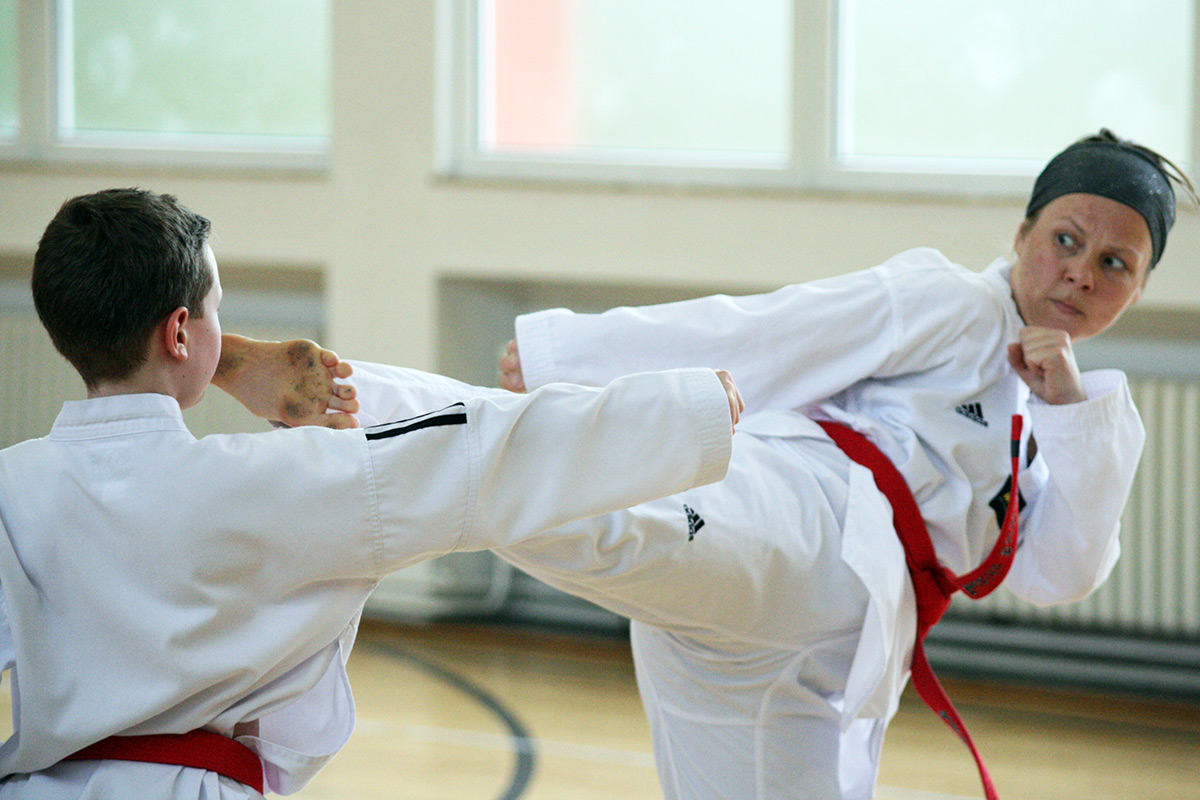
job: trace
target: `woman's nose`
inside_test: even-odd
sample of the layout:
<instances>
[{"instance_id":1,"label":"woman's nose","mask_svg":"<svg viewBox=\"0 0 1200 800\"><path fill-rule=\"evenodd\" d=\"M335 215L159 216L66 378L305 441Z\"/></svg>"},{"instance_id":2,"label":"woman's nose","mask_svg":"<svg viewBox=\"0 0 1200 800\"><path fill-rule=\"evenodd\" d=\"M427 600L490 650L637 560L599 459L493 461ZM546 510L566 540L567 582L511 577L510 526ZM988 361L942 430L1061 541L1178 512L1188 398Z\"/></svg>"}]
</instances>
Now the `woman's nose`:
<instances>
[{"instance_id":1,"label":"woman's nose","mask_svg":"<svg viewBox=\"0 0 1200 800\"><path fill-rule=\"evenodd\" d=\"M1064 274L1064 279L1068 282L1074 284L1081 290L1090 290L1094 284L1094 271L1090 264L1084 259L1071 259L1066 263Z\"/></svg>"}]
</instances>

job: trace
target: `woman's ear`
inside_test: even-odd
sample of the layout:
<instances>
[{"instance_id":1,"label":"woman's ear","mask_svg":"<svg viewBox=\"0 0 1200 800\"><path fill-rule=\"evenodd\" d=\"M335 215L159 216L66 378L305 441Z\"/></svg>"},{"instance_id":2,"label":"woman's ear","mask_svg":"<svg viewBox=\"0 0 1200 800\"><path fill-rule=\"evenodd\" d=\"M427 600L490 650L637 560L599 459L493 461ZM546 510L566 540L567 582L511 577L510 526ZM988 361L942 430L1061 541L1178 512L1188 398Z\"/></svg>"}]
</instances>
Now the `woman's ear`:
<instances>
[{"instance_id":1,"label":"woman's ear","mask_svg":"<svg viewBox=\"0 0 1200 800\"><path fill-rule=\"evenodd\" d=\"M163 321L160 331L160 340L166 354L169 358L179 361L185 361L188 357L186 323L189 317L189 313L186 307L181 306L172 311Z\"/></svg>"},{"instance_id":2,"label":"woman's ear","mask_svg":"<svg viewBox=\"0 0 1200 800\"><path fill-rule=\"evenodd\" d=\"M1027 218L1019 226L1014 238L1013 247L1014 254L1020 255L1027 236L1035 224L1034 220Z\"/></svg>"}]
</instances>

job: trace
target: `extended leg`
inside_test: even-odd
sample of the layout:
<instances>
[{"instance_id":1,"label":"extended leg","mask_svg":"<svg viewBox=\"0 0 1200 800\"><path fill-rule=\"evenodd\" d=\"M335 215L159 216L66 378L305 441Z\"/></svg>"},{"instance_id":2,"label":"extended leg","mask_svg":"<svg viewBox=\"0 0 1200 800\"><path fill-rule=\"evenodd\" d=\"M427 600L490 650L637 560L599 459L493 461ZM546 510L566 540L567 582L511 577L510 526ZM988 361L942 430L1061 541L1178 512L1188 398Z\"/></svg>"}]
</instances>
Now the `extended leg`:
<instances>
[{"instance_id":1,"label":"extended leg","mask_svg":"<svg viewBox=\"0 0 1200 800\"><path fill-rule=\"evenodd\" d=\"M547 583L635 620L699 638L728 639L792 650L861 624L866 602L865 589L841 557L841 528L845 512L845 480L798 448L741 434L735 437L729 473L723 481L618 512L575 522L496 550L500 556ZM840 497L828 488L840 486Z\"/></svg>"}]
</instances>

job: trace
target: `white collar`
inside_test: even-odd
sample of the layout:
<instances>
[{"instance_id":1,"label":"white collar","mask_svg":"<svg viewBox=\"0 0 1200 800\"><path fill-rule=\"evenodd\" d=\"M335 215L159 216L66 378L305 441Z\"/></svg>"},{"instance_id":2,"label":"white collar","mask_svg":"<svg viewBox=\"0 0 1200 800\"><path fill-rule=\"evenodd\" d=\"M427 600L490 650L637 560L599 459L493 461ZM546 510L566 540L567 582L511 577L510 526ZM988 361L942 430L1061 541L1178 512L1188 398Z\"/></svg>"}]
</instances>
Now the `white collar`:
<instances>
[{"instance_id":1,"label":"white collar","mask_svg":"<svg viewBox=\"0 0 1200 800\"><path fill-rule=\"evenodd\" d=\"M51 430L50 437L58 439L81 439L157 430L188 431L178 401L171 396L155 393L117 395L65 402Z\"/></svg>"}]
</instances>

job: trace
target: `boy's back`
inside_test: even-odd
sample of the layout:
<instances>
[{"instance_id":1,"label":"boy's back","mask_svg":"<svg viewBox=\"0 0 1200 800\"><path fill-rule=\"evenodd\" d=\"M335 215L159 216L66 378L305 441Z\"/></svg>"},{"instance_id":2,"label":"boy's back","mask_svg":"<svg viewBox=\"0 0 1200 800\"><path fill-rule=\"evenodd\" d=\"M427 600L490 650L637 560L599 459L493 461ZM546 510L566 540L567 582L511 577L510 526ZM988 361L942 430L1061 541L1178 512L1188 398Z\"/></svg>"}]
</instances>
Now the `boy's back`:
<instances>
[{"instance_id":1,"label":"boy's back","mask_svg":"<svg viewBox=\"0 0 1200 800\"><path fill-rule=\"evenodd\" d=\"M288 770L299 769L301 756L329 756L345 742L354 719L349 693L337 664L349 651L355 617L381 567L377 545L353 510L371 507L364 452L337 433L315 429L195 440L183 425L174 399L147 393L67 404L50 436L0 452L0 514L9 536L0 542L0 580L11 611L20 672L19 747L3 750L3 771L24 771L54 762L111 733L185 732L202 727L231 736L239 722L261 719L270 727L270 713L311 691L329 671L311 718L282 737L278 731L263 731L267 741L291 741L299 752ZM412 536L413 553L430 543ZM440 526L430 519L431 540Z\"/></svg>"}]
</instances>

